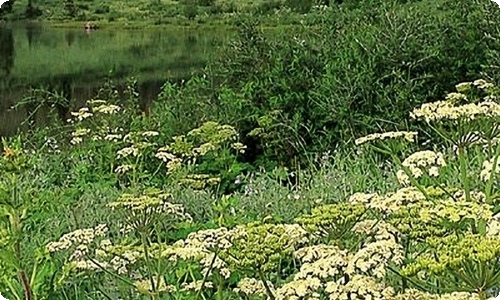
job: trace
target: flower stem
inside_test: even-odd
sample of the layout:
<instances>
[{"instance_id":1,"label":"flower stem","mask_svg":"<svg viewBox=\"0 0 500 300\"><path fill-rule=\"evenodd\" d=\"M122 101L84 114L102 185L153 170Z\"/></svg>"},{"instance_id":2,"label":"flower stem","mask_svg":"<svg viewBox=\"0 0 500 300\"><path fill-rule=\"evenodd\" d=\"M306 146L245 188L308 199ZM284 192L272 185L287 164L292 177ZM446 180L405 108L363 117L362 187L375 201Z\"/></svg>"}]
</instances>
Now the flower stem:
<instances>
[{"instance_id":1,"label":"flower stem","mask_svg":"<svg viewBox=\"0 0 500 300\"><path fill-rule=\"evenodd\" d=\"M268 294L269 299L274 300L276 299L269 286L267 282L261 269L259 269L258 273L259 277L263 283L264 286L266 290L267 296Z\"/></svg>"}]
</instances>

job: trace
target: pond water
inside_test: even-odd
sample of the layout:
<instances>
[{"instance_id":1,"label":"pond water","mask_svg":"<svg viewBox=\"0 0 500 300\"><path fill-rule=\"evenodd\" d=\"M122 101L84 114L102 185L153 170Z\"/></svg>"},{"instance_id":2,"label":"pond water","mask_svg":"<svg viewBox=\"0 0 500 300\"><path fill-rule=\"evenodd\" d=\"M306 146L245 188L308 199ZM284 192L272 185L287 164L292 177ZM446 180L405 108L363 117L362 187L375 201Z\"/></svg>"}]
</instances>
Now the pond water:
<instances>
[{"instance_id":1,"label":"pond water","mask_svg":"<svg viewBox=\"0 0 500 300\"><path fill-rule=\"evenodd\" d=\"M141 99L146 102L155 98L166 80L187 78L194 72L203 68L207 60L228 35L206 30L202 31L174 29L135 30L105 29L89 32L83 30L51 28L30 24L21 26L0 25L0 137L14 134L28 115L27 111L22 109L11 110L11 107L26 96L30 88L44 87L59 92L64 91L72 104L81 103L92 98L108 77L119 84L131 77L137 78ZM36 117L37 123L44 123L45 117L42 110Z\"/></svg>"}]
</instances>

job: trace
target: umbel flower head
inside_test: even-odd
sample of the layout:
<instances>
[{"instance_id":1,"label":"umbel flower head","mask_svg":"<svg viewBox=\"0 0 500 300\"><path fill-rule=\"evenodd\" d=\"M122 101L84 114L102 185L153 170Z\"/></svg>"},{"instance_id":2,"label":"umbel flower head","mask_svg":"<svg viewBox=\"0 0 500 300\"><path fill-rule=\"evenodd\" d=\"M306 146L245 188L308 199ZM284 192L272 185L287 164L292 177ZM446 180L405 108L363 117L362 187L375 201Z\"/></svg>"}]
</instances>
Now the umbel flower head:
<instances>
[{"instance_id":1,"label":"umbel flower head","mask_svg":"<svg viewBox=\"0 0 500 300\"><path fill-rule=\"evenodd\" d=\"M470 292L475 291L486 290L497 287L500 283L497 275L500 271L498 260L500 253L500 240L494 236L484 236L477 234L467 234L461 237L454 235L441 238L428 238L427 242L430 247L423 253L416 257L414 261L408 265L403 270L403 274L410 276L418 275L423 276L435 276L439 278L445 278L453 274L460 278L464 278L463 283L469 290ZM481 276L477 277L477 270L482 270Z\"/></svg>"},{"instance_id":2,"label":"umbel flower head","mask_svg":"<svg viewBox=\"0 0 500 300\"><path fill-rule=\"evenodd\" d=\"M163 193L158 190L148 190L141 195L127 194L123 194L115 201L108 204L111 209L120 211L125 216L125 220L131 227L136 229L140 228L145 229L157 222L161 221L164 224L176 221L184 221L191 222L192 218L185 210L181 204L176 204L169 201L172 196L167 193Z\"/></svg>"},{"instance_id":3,"label":"umbel flower head","mask_svg":"<svg viewBox=\"0 0 500 300\"><path fill-rule=\"evenodd\" d=\"M500 117L500 106L497 102L493 101L497 90L494 85L483 80L477 80L472 83L462 83L456 86L458 93L449 93L445 100L422 104L419 108L414 109L410 114L410 118L423 120L429 123L447 120L455 122L460 120L469 121L484 117ZM466 94L469 91L474 87L486 93L488 95L481 101L473 104Z\"/></svg>"},{"instance_id":4,"label":"umbel flower head","mask_svg":"<svg viewBox=\"0 0 500 300\"><path fill-rule=\"evenodd\" d=\"M341 202L336 204L324 205L317 207L312 210L311 214L300 217L296 219L296 222L315 234L333 236L337 237L344 232L346 228L350 228L366 210L363 204L355 203L349 203Z\"/></svg>"},{"instance_id":5,"label":"umbel flower head","mask_svg":"<svg viewBox=\"0 0 500 300\"><path fill-rule=\"evenodd\" d=\"M275 269L283 257L291 256L294 251L309 241L309 233L297 224L263 224L255 223L237 227L231 231L230 236L231 247L220 253L221 258L237 268L246 269L251 268L255 270L270 271Z\"/></svg>"},{"instance_id":6,"label":"umbel flower head","mask_svg":"<svg viewBox=\"0 0 500 300\"><path fill-rule=\"evenodd\" d=\"M243 294L247 296L251 296L253 295L262 297L266 295L266 289L264 283L260 280L253 278L243 278L238 282L237 287L233 289L236 293ZM272 292L275 292L273 285L270 281L267 281L267 284L270 288Z\"/></svg>"},{"instance_id":7,"label":"umbel flower head","mask_svg":"<svg viewBox=\"0 0 500 300\"><path fill-rule=\"evenodd\" d=\"M355 145L361 145L371 141L379 140L396 139L401 138L405 140L410 142L414 142L417 135L417 132L398 131L399 132L392 132L376 133L372 134L359 138L355 140Z\"/></svg>"},{"instance_id":8,"label":"umbel flower head","mask_svg":"<svg viewBox=\"0 0 500 300\"><path fill-rule=\"evenodd\" d=\"M439 175L440 168L446 166L446 163L444 159L444 155L440 152L436 152L427 150L414 153L405 159L402 164L411 174L413 178L417 179L421 178L425 174L434 177L438 177ZM404 186L410 186L410 179L408 175L404 170L399 170L397 174L398 181Z\"/></svg>"}]
</instances>

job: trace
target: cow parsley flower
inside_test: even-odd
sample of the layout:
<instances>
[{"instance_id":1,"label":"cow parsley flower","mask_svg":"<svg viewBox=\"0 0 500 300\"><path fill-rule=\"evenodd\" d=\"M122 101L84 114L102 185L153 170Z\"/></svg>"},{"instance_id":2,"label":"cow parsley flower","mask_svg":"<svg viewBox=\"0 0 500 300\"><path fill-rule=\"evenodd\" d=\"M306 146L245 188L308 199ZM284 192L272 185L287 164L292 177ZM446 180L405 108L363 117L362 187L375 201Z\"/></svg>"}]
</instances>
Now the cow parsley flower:
<instances>
[{"instance_id":1,"label":"cow parsley flower","mask_svg":"<svg viewBox=\"0 0 500 300\"><path fill-rule=\"evenodd\" d=\"M397 131L399 132L392 132L376 133L372 134L359 138L355 140L355 145L359 146L360 145L371 141L378 140L395 139L399 138L403 138L408 141L410 142L414 142L417 135L417 132L416 132Z\"/></svg>"}]
</instances>

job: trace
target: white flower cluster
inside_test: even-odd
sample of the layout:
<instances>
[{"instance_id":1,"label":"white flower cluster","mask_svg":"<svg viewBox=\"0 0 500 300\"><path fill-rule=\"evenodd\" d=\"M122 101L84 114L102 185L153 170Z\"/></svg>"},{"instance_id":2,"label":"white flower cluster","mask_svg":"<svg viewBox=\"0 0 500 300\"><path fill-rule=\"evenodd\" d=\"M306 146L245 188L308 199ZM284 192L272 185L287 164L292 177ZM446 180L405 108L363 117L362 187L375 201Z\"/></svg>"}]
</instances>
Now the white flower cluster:
<instances>
[{"instance_id":1,"label":"white flower cluster","mask_svg":"<svg viewBox=\"0 0 500 300\"><path fill-rule=\"evenodd\" d=\"M440 152L436 152L428 150L420 151L412 154L403 161L402 165L409 170L413 178L417 179L421 178L425 173L432 177L438 177L439 175L440 168L446 166L446 163L444 159L444 155ZM398 181L404 186L409 186L411 183L409 177L404 170L398 170L397 175Z\"/></svg>"}]
</instances>

